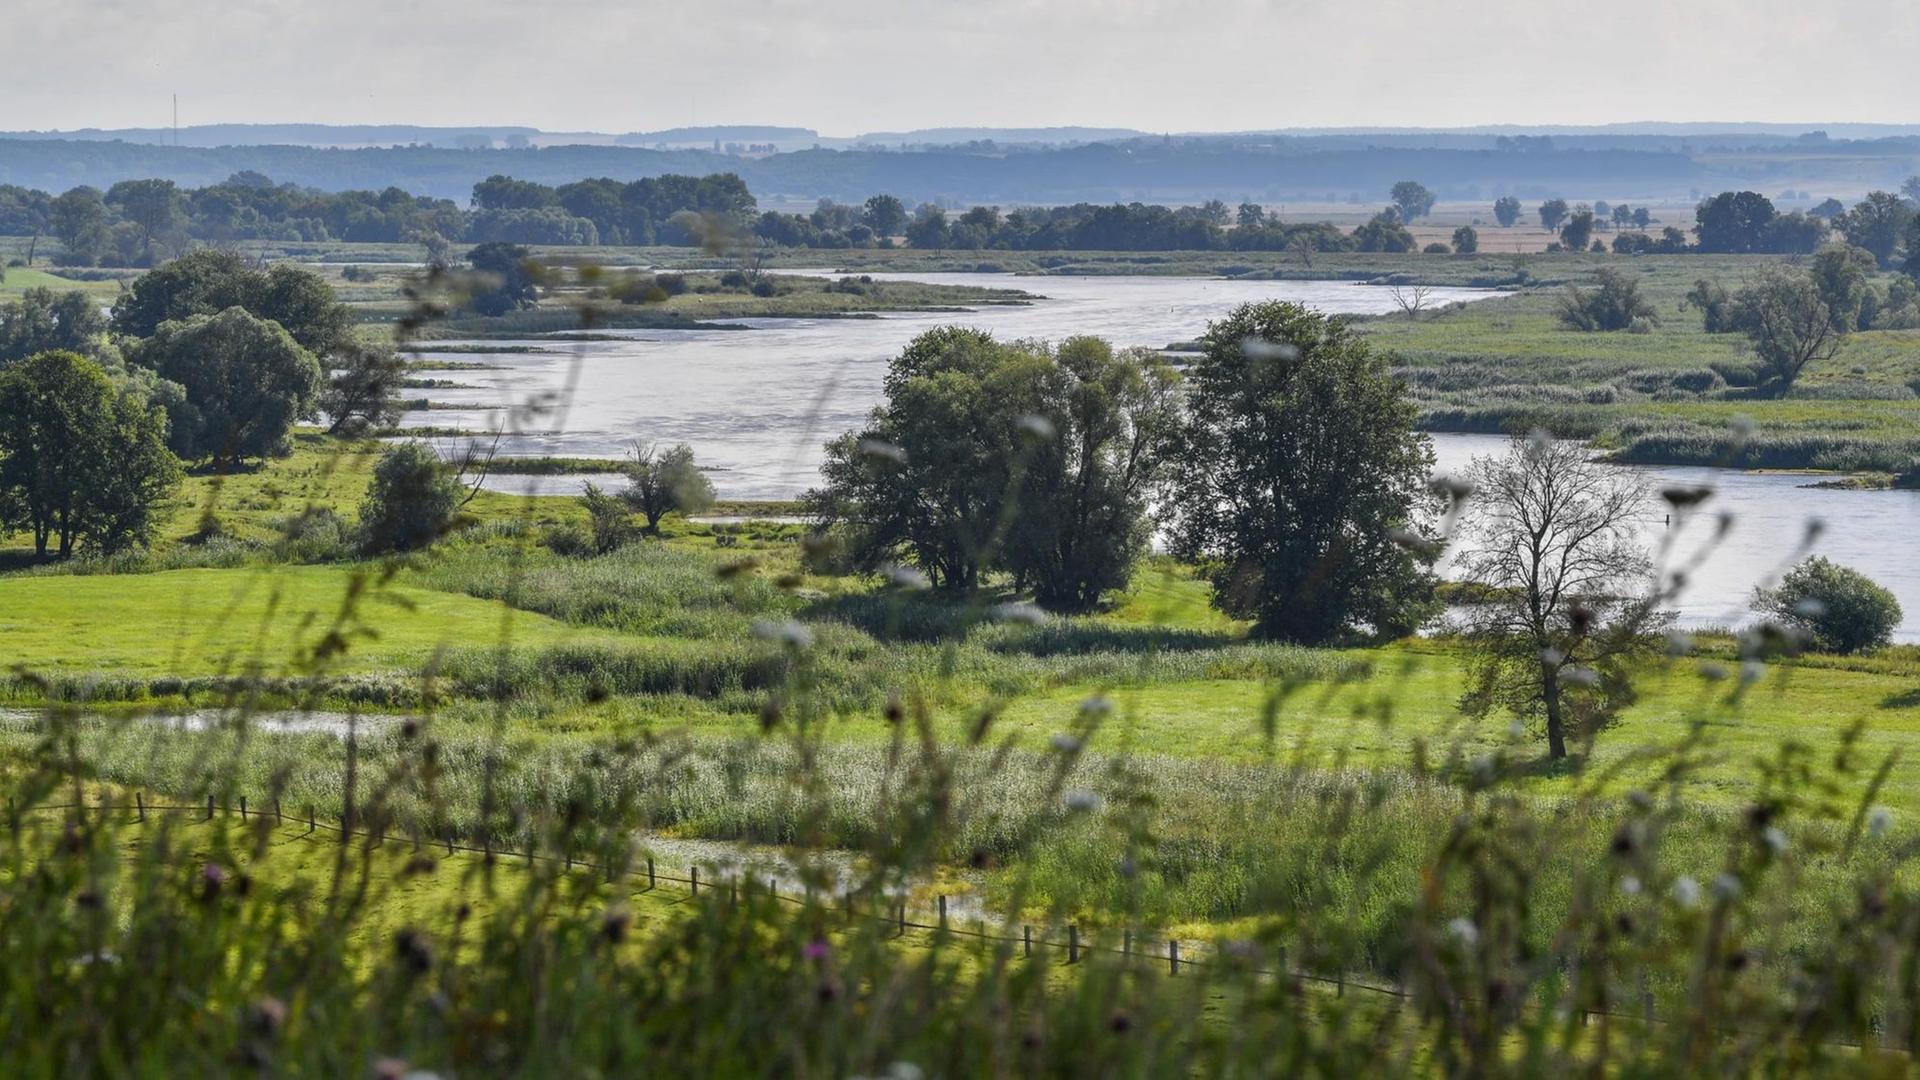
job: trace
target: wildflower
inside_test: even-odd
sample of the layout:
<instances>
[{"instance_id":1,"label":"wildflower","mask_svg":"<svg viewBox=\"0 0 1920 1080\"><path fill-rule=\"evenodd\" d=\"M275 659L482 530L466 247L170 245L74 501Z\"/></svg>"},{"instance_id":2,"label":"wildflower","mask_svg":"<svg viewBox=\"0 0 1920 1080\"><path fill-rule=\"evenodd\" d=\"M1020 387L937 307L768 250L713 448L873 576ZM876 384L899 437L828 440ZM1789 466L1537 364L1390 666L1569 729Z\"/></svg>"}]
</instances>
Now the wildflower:
<instances>
[{"instance_id":1,"label":"wildflower","mask_svg":"<svg viewBox=\"0 0 1920 1080\"><path fill-rule=\"evenodd\" d=\"M914 567L897 565L888 568L885 573L888 583L895 587L913 591L922 591L930 588L930 582L926 574Z\"/></svg>"},{"instance_id":2,"label":"wildflower","mask_svg":"<svg viewBox=\"0 0 1920 1080\"><path fill-rule=\"evenodd\" d=\"M813 641L812 633L804 625L792 620L781 621L759 620L752 625L752 632L755 637L770 640L776 640L791 648L802 649L810 647Z\"/></svg>"},{"instance_id":3,"label":"wildflower","mask_svg":"<svg viewBox=\"0 0 1920 1080\"><path fill-rule=\"evenodd\" d=\"M1479 935L1478 927L1469 919L1465 917L1456 917L1447 924L1447 931L1464 946L1471 947L1477 944Z\"/></svg>"},{"instance_id":4,"label":"wildflower","mask_svg":"<svg viewBox=\"0 0 1920 1080\"><path fill-rule=\"evenodd\" d=\"M1271 360L1290 361L1299 357L1299 349L1295 346L1287 343L1275 342L1259 337L1249 336L1241 340L1242 351L1247 358L1254 360Z\"/></svg>"},{"instance_id":5,"label":"wildflower","mask_svg":"<svg viewBox=\"0 0 1920 1080\"><path fill-rule=\"evenodd\" d=\"M1715 877L1712 886L1715 897L1723 901L1731 901L1736 899L1740 896L1742 889L1741 883L1737 877L1730 873L1723 872Z\"/></svg>"},{"instance_id":6,"label":"wildflower","mask_svg":"<svg viewBox=\"0 0 1920 1080\"><path fill-rule=\"evenodd\" d=\"M857 447L860 453L903 465L907 459L906 450L892 443L877 439L864 439L859 442Z\"/></svg>"},{"instance_id":7,"label":"wildflower","mask_svg":"<svg viewBox=\"0 0 1920 1080\"><path fill-rule=\"evenodd\" d=\"M1009 602L996 605L989 611L990 616L997 621L1033 625L1038 625L1045 622L1047 618L1046 613L1034 605L1022 602Z\"/></svg>"},{"instance_id":8,"label":"wildflower","mask_svg":"<svg viewBox=\"0 0 1920 1080\"><path fill-rule=\"evenodd\" d=\"M823 962L829 958L831 950L829 945L825 940L816 938L808 943L804 948L803 953L807 960L818 963Z\"/></svg>"},{"instance_id":9,"label":"wildflower","mask_svg":"<svg viewBox=\"0 0 1920 1080\"><path fill-rule=\"evenodd\" d=\"M1027 434L1039 439L1052 439L1055 434L1055 427L1046 417L1035 414L1022 415L1017 421L1017 426Z\"/></svg>"},{"instance_id":10,"label":"wildflower","mask_svg":"<svg viewBox=\"0 0 1920 1080\"><path fill-rule=\"evenodd\" d=\"M1692 877L1684 875L1675 880L1671 888L1671 894L1674 901L1683 907L1692 908L1697 906L1701 898L1701 889L1697 881Z\"/></svg>"},{"instance_id":11,"label":"wildflower","mask_svg":"<svg viewBox=\"0 0 1920 1080\"><path fill-rule=\"evenodd\" d=\"M1866 823L1868 834L1875 839L1883 837L1889 830L1892 820L1891 812L1885 806L1875 806L1869 812Z\"/></svg>"},{"instance_id":12,"label":"wildflower","mask_svg":"<svg viewBox=\"0 0 1920 1080\"><path fill-rule=\"evenodd\" d=\"M1065 793L1064 802L1067 809L1074 812L1091 812L1098 809L1101 801L1099 796L1093 792L1083 789L1076 789Z\"/></svg>"}]
</instances>

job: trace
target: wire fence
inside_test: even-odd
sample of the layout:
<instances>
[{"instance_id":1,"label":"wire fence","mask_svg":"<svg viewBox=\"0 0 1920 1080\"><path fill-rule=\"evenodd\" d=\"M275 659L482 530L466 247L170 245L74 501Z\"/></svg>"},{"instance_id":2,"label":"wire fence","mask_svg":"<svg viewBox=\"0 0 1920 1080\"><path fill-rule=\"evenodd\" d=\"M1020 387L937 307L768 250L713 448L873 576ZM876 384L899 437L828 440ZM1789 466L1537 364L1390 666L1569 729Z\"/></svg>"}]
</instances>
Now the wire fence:
<instances>
[{"instance_id":1,"label":"wire fence","mask_svg":"<svg viewBox=\"0 0 1920 1080\"><path fill-rule=\"evenodd\" d=\"M985 921L971 928L955 924L947 918L948 896L937 894L933 923L915 921L904 898L891 903L887 911L862 910L855 892L840 893L839 908L849 922L859 919L893 928L901 938L911 932L970 939L1011 949L1016 946L1027 959L1038 949L1064 953L1070 965L1086 957L1109 956L1150 971L1165 963L1168 975L1222 961L1221 949L1168 937L1157 940L1123 928L1120 946L1084 939L1076 923L1035 934L1035 926L1023 923L1019 937L987 931ZM416 850L443 849L447 852L548 864L571 872L600 874L610 884L645 881L645 892L665 886L684 888L690 898L726 896L730 902L752 897L756 883L766 899L798 906L819 906L819 898L811 892L782 892L771 878L758 883L750 872L729 875L714 865L708 868L713 876L703 879L699 865L690 864L683 875L659 866L651 855L627 867L527 849L467 844L450 835L428 842L409 834ZM382 828L357 828L346 813L337 824L308 808L305 814L286 815L276 798L269 809L251 807L244 795L234 804L220 803L210 794L203 803L150 803L136 790L132 807L103 800L98 805L41 803L25 808L26 813L107 811L119 808L144 824L148 814L199 813L205 821L236 814L244 821L272 817L278 825L307 826L301 839L325 833L342 839L363 838L383 845L391 836ZM1403 1003L1412 996L1407 988L1286 966L1283 962L1270 968L1233 956L1233 971L1241 975L1288 980L1329 988L1339 997L1352 990ZM1651 993L1642 990L1640 1011L1583 1008L1578 1012L1582 1025L1600 1017L1664 1026L1682 1022L1655 1012ZM1778 1034L1748 1028L1716 1027L1710 1030L1721 1036ZM1858 1049L1866 1044L1861 1040L1829 1037L1819 1041L1826 1045ZM10 796L6 810L10 831L18 832L21 813Z\"/></svg>"}]
</instances>

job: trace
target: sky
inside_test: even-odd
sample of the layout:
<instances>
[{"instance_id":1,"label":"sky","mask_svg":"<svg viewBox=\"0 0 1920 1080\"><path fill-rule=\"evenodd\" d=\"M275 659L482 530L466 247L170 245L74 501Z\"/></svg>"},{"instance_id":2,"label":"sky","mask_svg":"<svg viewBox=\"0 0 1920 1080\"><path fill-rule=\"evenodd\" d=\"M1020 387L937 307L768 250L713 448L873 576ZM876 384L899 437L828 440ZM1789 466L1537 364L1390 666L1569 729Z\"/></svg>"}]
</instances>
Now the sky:
<instances>
[{"instance_id":1,"label":"sky","mask_svg":"<svg viewBox=\"0 0 1920 1080\"><path fill-rule=\"evenodd\" d=\"M0 34L0 130L167 125L176 92L183 123L285 122L525 125L552 131L636 131L695 124L776 124L813 128L828 136L940 126L1121 126L1161 132L1340 126L1570 125L1630 121L1920 122L1920 12L1915 0L876 0L463 0L4 0L6 30Z\"/></svg>"}]
</instances>

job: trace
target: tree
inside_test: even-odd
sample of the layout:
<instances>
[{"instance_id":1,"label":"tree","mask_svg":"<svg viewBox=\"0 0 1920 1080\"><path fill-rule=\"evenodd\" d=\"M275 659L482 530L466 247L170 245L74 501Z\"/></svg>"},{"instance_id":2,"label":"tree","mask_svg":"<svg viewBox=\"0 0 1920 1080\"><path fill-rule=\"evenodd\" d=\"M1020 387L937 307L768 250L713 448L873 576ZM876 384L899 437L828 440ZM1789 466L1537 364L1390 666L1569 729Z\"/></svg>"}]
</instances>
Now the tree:
<instances>
[{"instance_id":1,"label":"tree","mask_svg":"<svg viewBox=\"0 0 1920 1080\"><path fill-rule=\"evenodd\" d=\"M1477 230L1468 224L1456 228L1452 236L1452 245L1454 252L1462 254L1469 254L1477 252L1478 246Z\"/></svg>"},{"instance_id":2,"label":"tree","mask_svg":"<svg viewBox=\"0 0 1920 1080\"><path fill-rule=\"evenodd\" d=\"M1632 221L1634 227L1643 230L1649 228L1653 221L1650 211L1645 207L1640 207L1633 210Z\"/></svg>"},{"instance_id":3,"label":"tree","mask_svg":"<svg viewBox=\"0 0 1920 1080\"><path fill-rule=\"evenodd\" d=\"M713 505L715 495L710 482L697 466L693 451L684 443L661 452L651 445L634 444L625 471L629 485L620 495L630 507L646 519L646 532L657 534L660 521L669 513L694 514Z\"/></svg>"},{"instance_id":4,"label":"tree","mask_svg":"<svg viewBox=\"0 0 1920 1080\"><path fill-rule=\"evenodd\" d=\"M1653 304L1639 294L1637 280L1612 268L1603 268L1597 273L1598 287L1590 292L1570 284L1562 295L1559 316L1562 323L1571 329L1593 332L1628 330L1638 320L1657 324L1658 316Z\"/></svg>"},{"instance_id":5,"label":"tree","mask_svg":"<svg viewBox=\"0 0 1920 1080\"><path fill-rule=\"evenodd\" d=\"M605 492L592 483L587 483L580 498L582 509L587 513L592 555L605 555L628 543L632 536L633 530L629 517L631 509L625 499Z\"/></svg>"},{"instance_id":6,"label":"tree","mask_svg":"<svg viewBox=\"0 0 1920 1080\"><path fill-rule=\"evenodd\" d=\"M941 249L947 247L950 241L949 224L944 210L930 204L924 204L916 211L913 221L905 227L905 236L912 247L925 249Z\"/></svg>"},{"instance_id":7,"label":"tree","mask_svg":"<svg viewBox=\"0 0 1920 1080\"><path fill-rule=\"evenodd\" d=\"M1522 204L1517 197L1509 195L1498 198L1493 205L1493 212L1497 222L1502 227L1512 227L1520 218L1522 211Z\"/></svg>"},{"instance_id":8,"label":"tree","mask_svg":"<svg viewBox=\"0 0 1920 1080\"><path fill-rule=\"evenodd\" d=\"M1864 249L1843 243L1835 243L1823 248L1809 261L1808 274L1826 305L1835 330L1844 333L1867 328L1875 295L1870 281L1877 268L1874 256Z\"/></svg>"},{"instance_id":9,"label":"tree","mask_svg":"<svg viewBox=\"0 0 1920 1080\"><path fill-rule=\"evenodd\" d=\"M891 364L885 383L886 399L863 428L829 443L824 486L808 494L809 506L822 527L843 530L853 564L871 570L896 561L912 561L942 590L963 592L978 588L992 571L1007 571L1044 606L1085 611L1107 590L1122 585L1146 542L1143 520L1145 493L1156 478L1173 417L1172 372L1154 356L1140 351L1116 352L1098 338L1072 338L1055 348L1035 343L1002 344L983 332L948 326L919 335Z\"/></svg>"},{"instance_id":10,"label":"tree","mask_svg":"<svg viewBox=\"0 0 1920 1080\"><path fill-rule=\"evenodd\" d=\"M61 241L64 251L59 261L68 265L89 266L98 261L110 245L109 214L100 192L94 188L82 186L71 189L52 201L49 212L49 225L54 235Z\"/></svg>"},{"instance_id":11,"label":"tree","mask_svg":"<svg viewBox=\"0 0 1920 1080\"><path fill-rule=\"evenodd\" d=\"M1356 251L1402 253L1414 250L1416 245L1414 237L1399 221L1396 211L1390 209L1377 215L1355 230L1352 236Z\"/></svg>"},{"instance_id":12,"label":"tree","mask_svg":"<svg viewBox=\"0 0 1920 1080\"><path fill-rule=\"evenodd\" d=\"M113 185L103 198L106 205L117 209L126 221L137 227L143 265L151 265L154 260L154 249L157 242L170 238L178 228L182 207L182 197L172 181L160 179L124 180Z\"/></svg>"},{"instance_id":13,"label":"tree","mask_svg":"<svg viewBox=\"0 0 1920 1080\"><path fill-rule=\"evenodd\" d=\"M51 545L63 559L83 547L109 555L146 541L154 528L154 510L179 480L179 465L165 447L166 417L137 394L116 386L99 365L71 351L45 352L0 370L0 525L31 530L37 556L47 556Z\"/></svg>"},{"instance_id":14,"label":"tree","mask_svg":"<svg viewBox=\"0 0 1920 1080\"><path fill-rule=\"evenodd\" d=\"M1204 355L1186 371L1188 414L1168 480L1174 518L1168 531L1173 552L1207 565L1217 604L1231 614L1252 618L1261 637L1303 643L1324 643L1357 631L1386 636L1409 632L1432 613L1433 578L1406 540L1417 523L1432 458L1427 439L1415 430L1418 408L1405 387L1347 324L1288 301L1243 305L1210 326L1201 340Z\"/></svg>"},{"instance_id":15,"label":"tree","mask_svg":"<svg viewBox=\"0 0 1920 1080\"><path fill-rule=\"evenodd\" d=\"M878 237L889 237L897 235L906 227L907 212L901 200L893 195L877 194L868 198L863 206L861 218L863 223L873 230Z\"/></svg>"},{"instance_id":16,"label":"tree","mask_svg":"<svg viewBox=\"0 0 1920 1080\"><path fill-rule=\"evenodd\" d=\"M1566 219L1560 231L1561 242L1566 251L1577 252L1586 250L1589 246L1596 219L1593 211L1589 209L1581 209L1571 213Z\"/></svg>"},{"instance_id":17,"label":"tree","mask_svg":"<svg viewBox=\"0 0 1920 1080\"><path fill-rule=\"evenodd\" d=\"M456 470L446 464L430 446L414 440L387 449L375 466L371 483L359 513L366 546L370 552L403 552L427 548L451 527L459 510L471 496Z\"/></svg>"},{"instance_id":18,"label":"tree","mask_svg":"<svg viewBox=\"0 0 1920 1080\"><path fill-rule=\"evenodd\" d=\"M1700 250L1707 253L1747 253L1768 251L1768 230L1778 215L1772 202L1761 194L1750 191L1728 191L1702 201L1696 208L1696 233Z\"/></svg>"},{"instance_id":19,"label":"tree","mask_svg":"<svg viewBox=\"0 0 1920 1080\"><path fill-rule=\"evenodd\" d=\"M1828 652L1851 653L1886 645L1903 617L1901 605L1891 592L1858 572L1817 556L1805 560L1786 573L1777 587L1755 589L1754 608L1783 626L1796 631L1815 647Z\"/></svg>"},{"instance_id":20,"label":"tree","mask_svg":"<svg viewBox=\"0 0 1920 1080\"><path fill-rule=\"evenodd\" d=\"M1897 195L1875 190L1838 219L1837 224L1849 243L1871 252L1881 267L1893 266L1895 253L1915 217L1915 211Z\"/></svg>"},{"instance_id":21,"label":"tree","mask_svg":"<svg viewBox=\"0 0 1920 1080\"><path fill-rule=\"evenodd\" d=\"M1541 203L1537 211L1542 228L1550 232L1557 232L1561 224L1571 211L1565 199L1555 198Z\"/></svg>"},{"instance_id":22,"label":"tree","mask_svg":"<svg viewBox=\"0 0 1920 1080\"><path fill-rule=\"evenodd\" d=\"M1085 336L1066 339L1051 355L1051 365L1037 381L1037 397L1028 416L1043 419L1050 435L1034 446L1019 485L1018 510L1009 527L1004 562L1019 588L1032 588L1035 601L1048 610L1079 612L1091 611L1108 591L1126 588L1138 559L1148 549L1147 496L1161 476L1179 419L1175 391L1178 378L1171 366L1150 350L1116 352L1105 340Z\"/></svg>"},{"instance_id":23,"label":"tree","mask_svg":"<svg viewBox=\"0 0 1920 1080\"><path fill-rule=\"evenodd\" d=\"M1466 508L1466 540L1457 564L1463 580L1473 585L1483 601L1469 607L1466 637L1471 647L1470 686L1462 705L1473 716L1499 708L1542 725L1552 759L1565 758L1569 734L1589 741L1631 701L1630 668L1635 661L1652 655L1665 620L1649 600L1636 595L1652 567L1634 537L1646 494L1636 479L1591 460L1583 446L1538 437L1515 439L1504 454L1476 460L1471 471L1472 493Z\"/></svg>"},{"instance_id":24,"label":"tree","mask_svg":"<svg viewBox=\"0 0 1920 1080\"><path fill-rule=\"evenodd\" d=\"M320 355L346 346L352 341L353 312L338 301L330 285L315 273L286 263L262 272L233 252L201 249L141 275L113 306L111 326L115 333L130 338L150 338L162 323L215 314L237 307L257 317L278 324L304 348Z\"/></svg>"},{"instance_id":25,"label":"tree","mask_svg":"<svg viewBox=\"0 0 1920 1080\"><path fill-rule=\"evenodd\" d=\"M1633 210L1629 205L1623 203L1612 206L1610 215L1612 223L1616 229L1625 228L1633 223Z\"/></svg>"},{"instance_id":26,"label":"tree","mask_svg":"<svg viewBox=\"0 0 1920 1080\"><path fill-rule=\"evenodd\" d=\"M1429 213L1436 201L1436 196L1421 184L1411 180L1403 180L1393 185L1389 199L1398 211L1403 222L1409 223Z\"/></svg>"},{"instance_id":27,"label":"tree","mask_svg":"<svg viewBox=\"0 0 1920 1080\"><path fill-rule=\"evenodd\" d=\"M1832 358L1841 346L1845 332L1835 328L1833 316L1819 288L1809 275L1767 266L1756 282L1741 289L1732 298L1732 324L1747 336L1764 369L1767 382L1776 395L1784 395L1807 366Z\"/></svg>"},{"instance_id":28,"label":"tree","mask_svg":"<svg viewBox=\"0 0 1920 1080\"><path fill-rule=\"evenodd\" d=\"M236 306L219 313L162 323L153 336L129 349L129 361L183 387L185 398L171 409L170 446L186 460L214 459L220 462L283 453L294 421L312 414L321 380L320 363L276 322L259 319Z\"/></svg>"},{"instance_id":29,"label":"tree","mask_svg":"<svg viewBox=\"0 0 1920 1080\"><path fill-rule=\"evenodd\" d=\"M78 290L56 294L47 288L30 288L19 299L0 306L0 365L48 351L62 351L93 355L107 326L93 300Z\"/></svg>"},{"instance_id":30,"label":"tree","mask_svg":"<svg viewBox=\"0 0 1920 1080\"><path fill-rule=\"evenodd\" d=\"M398 393L404 385L408 369L406 362L390 348L368 344L341 349L333 355L325 383L316 400L317 409L328 418L328 434L357 435L389 427L397 421L406 409Z\"/></svg>"},{"instance_id":31,"label":"tree","mask_svg":"<svg viewBox=\"0 0 1920 1080\"><path fill-rule=\"evenodd\" d=\"M1258 203L1244 202L1238 205L1236 216L1236 226L1245 229L1257 229L1264 225L1266 220L1266 210Z\"/></svg>"},{"instance_id":32,"label":"tree","mask_svg":"<svg viewBox=\"0 0 1920 1080\"><path fill-rule=\"evenodd\" d=\"M538 302L537 267L532 262L528 248L500 241L478 245L468 253L468 261L474 272L475 280L466 305L482 316L497 317L515 310L534 306Z\"/></svg>"}]
</instances>

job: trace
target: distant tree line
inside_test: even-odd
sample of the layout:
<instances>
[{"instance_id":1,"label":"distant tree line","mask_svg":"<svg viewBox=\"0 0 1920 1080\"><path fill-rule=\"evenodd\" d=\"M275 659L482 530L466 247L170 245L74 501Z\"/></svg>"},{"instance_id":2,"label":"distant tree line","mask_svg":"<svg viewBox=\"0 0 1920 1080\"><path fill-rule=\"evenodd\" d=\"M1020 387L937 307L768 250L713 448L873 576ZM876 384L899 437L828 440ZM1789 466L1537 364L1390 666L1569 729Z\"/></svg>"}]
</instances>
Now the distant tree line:
<instances>
[{"instance_id":1,"label":"distant tree line","mask_svg":"<svg viewBox=\"0 0 1920 1080\"><path fill-rule=\"evenodd\" d=\"M660 176L627 183L597 178L555 188L496 175L475 186L470 210L450 200L414 195L402 190L325 192L274 182L263 174L242 172L216 185L191 190L160 179L126 180L103 191L83 185L58 195L14 186L0 186L0 235L51 236L61 241L57 262L75 266L150 267L197 246L252 240L291 242L422 243L434 248L462 241L537 244L699 244L703 238L701 222L714 215L745 222L755 207L754 199L737 175Z\"/></svg>"}]
</instances>

